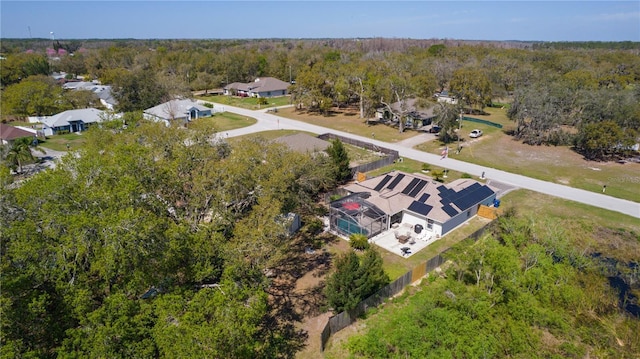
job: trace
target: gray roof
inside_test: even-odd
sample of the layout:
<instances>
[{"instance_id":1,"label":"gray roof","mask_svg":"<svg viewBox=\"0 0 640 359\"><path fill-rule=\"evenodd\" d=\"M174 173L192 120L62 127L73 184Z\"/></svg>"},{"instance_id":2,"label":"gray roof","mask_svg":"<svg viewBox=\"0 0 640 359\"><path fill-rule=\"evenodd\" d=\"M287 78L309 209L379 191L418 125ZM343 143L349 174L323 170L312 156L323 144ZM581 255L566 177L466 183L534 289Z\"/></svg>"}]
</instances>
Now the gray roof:
<instances>
[{"instance_id":1,"label":"gray roof","mask_svg":"<svg viewBox=\"0 0 640 359\"><path fill-rule=\"evenodd\" d=\"M144 113L150 115L166 120L174 118L181 118L186 116L186 113L195 108L196 110L201 111L207 111L211 109L207 107L199 104L195 100L189 99L176 99L161 104L151 108L144 110Z\"/></svg>"},{"instance_id":2,"label":"gray roof","mask_svg":"<svg viewBox=\"0 0 640 359\"><path fill-rule=\"evenodd\" d=\"M310 135L303 133L294 134L277 138L273 141L285 144L291 149L295 151L302 152L316 152L325 151L329 147L330 143L326 141Z\"/></svg>"},{"instance_id":3,"label":"gray roof","mask_svg":"<svg viewBox=\"0 0 640 359\"><path fill-rule=\"evenodd\" d=\"M81 90L90 91L94 93L101 99L108 103L114 105L118 103L112 95L111 91L112 89L110 85L101 85L93 82L77 81L75 82L68 82L63 85L63 89L74 90Z\"/></svg>"},{"instance_id":4,"label":"gray roof","mask_svg":"<svg viewBox=\"0 0 640 359\"><path fill-rule=\"evenodd\" d=\"M51 127L57 127L66 126L75 121L81 121L86 124L90 123L101 122L104 117L105 113L104 111L93 108L84 109L68 110L45 119L42 121L46 126Z\"/></svg>"},{"instance_id":5,"label":"gray roof","mask_svg":"<svg viewBox=\"0 0 640 359\"><path fill-rule=\"evenodd\" d=\"M267 92L285 90L291 85L284 81L271 77L262 77L264 78L259 78L252 82L244 84L245 83L233 83L228 85L223 88L227 89L235 89L248 92Z\"/></svg>"}]
</instances>

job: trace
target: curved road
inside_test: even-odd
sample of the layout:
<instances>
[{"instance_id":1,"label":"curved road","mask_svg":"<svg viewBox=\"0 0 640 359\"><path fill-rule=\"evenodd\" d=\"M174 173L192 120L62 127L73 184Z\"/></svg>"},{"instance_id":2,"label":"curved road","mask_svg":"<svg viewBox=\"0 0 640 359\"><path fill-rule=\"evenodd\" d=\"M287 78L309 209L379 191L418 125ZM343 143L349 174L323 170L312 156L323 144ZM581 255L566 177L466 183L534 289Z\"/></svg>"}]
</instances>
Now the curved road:
<instances>
[{"instance_id":1,"label":"curved road","mask_svg":"<svg viewBox=\"0 0 640 359\"><path fill-rule=\"evenodd\" d=\"M400 156L470 174L479 177L484 173L485 177L519 187L565 199L574 201L618 212L640 218L640 204L635 202L541 180L469 163L449 158L441 159L440 156L412 149L410 146L399 143L388 143L349 133L326 128L278 116L264 110L254 111L226 105L215 104L219 106L224 106L227 111L254 118L258 121L255 125L226 132L229 137L239 136L252 133L271 130L286 129L304 131L319 134L331 132L346 137L368 142L398 151Z\"/></svg>"}]
</instances>

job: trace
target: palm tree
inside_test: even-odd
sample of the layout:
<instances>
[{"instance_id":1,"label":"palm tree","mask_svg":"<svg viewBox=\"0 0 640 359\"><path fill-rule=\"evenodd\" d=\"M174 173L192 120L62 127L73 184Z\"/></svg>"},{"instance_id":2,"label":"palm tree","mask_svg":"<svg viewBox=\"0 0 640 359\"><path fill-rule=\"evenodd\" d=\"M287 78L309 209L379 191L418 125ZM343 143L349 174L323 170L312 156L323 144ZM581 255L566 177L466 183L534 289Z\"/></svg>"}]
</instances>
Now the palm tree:
<instances>
[{"instance_id":1,"label":"palm tree","mask_svg":"<svg viewBox=\"0 0 640 359\"><path fill-rule=\"evenodd\" d=\"M16 139L7 152L6 156L6 160L11 168L18 168L18 173L22 173L22 166L25 162L30 161L34 161L33 155L29 146L30 138L26 137L27 138Z\"/></svg>"}]
</instances>

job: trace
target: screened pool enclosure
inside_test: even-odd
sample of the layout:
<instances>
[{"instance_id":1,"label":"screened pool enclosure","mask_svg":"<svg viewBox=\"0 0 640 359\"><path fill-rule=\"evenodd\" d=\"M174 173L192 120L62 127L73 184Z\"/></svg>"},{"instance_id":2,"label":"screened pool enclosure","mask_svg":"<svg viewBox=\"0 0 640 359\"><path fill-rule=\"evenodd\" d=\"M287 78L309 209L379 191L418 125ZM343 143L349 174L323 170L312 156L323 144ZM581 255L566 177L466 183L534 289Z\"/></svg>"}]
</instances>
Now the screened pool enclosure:
<instances>
[{"instance_id":1,"label":"screened pool enclosure","mask_svg":"<svg viewBox=\"0 0 640 359\"><path fill-rule=\"evenodd\" d=\"M374 205L366 201L365 198L369 197L369 193L355 193L330 203L330 229L347 237L354 233L363 234L370 238L388 229L387 220L388 216L384 212Z\"/></svg>"}]
</instances>

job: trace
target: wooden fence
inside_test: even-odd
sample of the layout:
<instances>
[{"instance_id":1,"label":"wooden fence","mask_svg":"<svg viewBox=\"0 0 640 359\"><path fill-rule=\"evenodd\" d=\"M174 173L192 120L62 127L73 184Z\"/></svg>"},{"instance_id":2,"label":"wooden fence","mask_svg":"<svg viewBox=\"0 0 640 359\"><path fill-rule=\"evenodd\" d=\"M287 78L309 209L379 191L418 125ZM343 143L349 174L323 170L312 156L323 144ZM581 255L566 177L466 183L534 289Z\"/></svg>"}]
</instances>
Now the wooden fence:
<instances>
[{"instance_id":1,"label":"wooden fence","mask_svg":"<svg viewBox=\"0 0 640 359\"><path fill-rule=\"evenodd\" d=\"M417 281L436 268L442 265L445 261L444 254L449 250L447 249L412 269L396 280L384 287L374 294L360 302L353 310L342 312L330 318L324 328L321 334L321 350L324 351L326 345L331 336L350 325L359 317L363 315L369 308L376 307L383 303L389 298L399 293L407 286ZM476 241L483 235L493 221L473 233L466 238Z\"/></svg>"}]
</instances>

